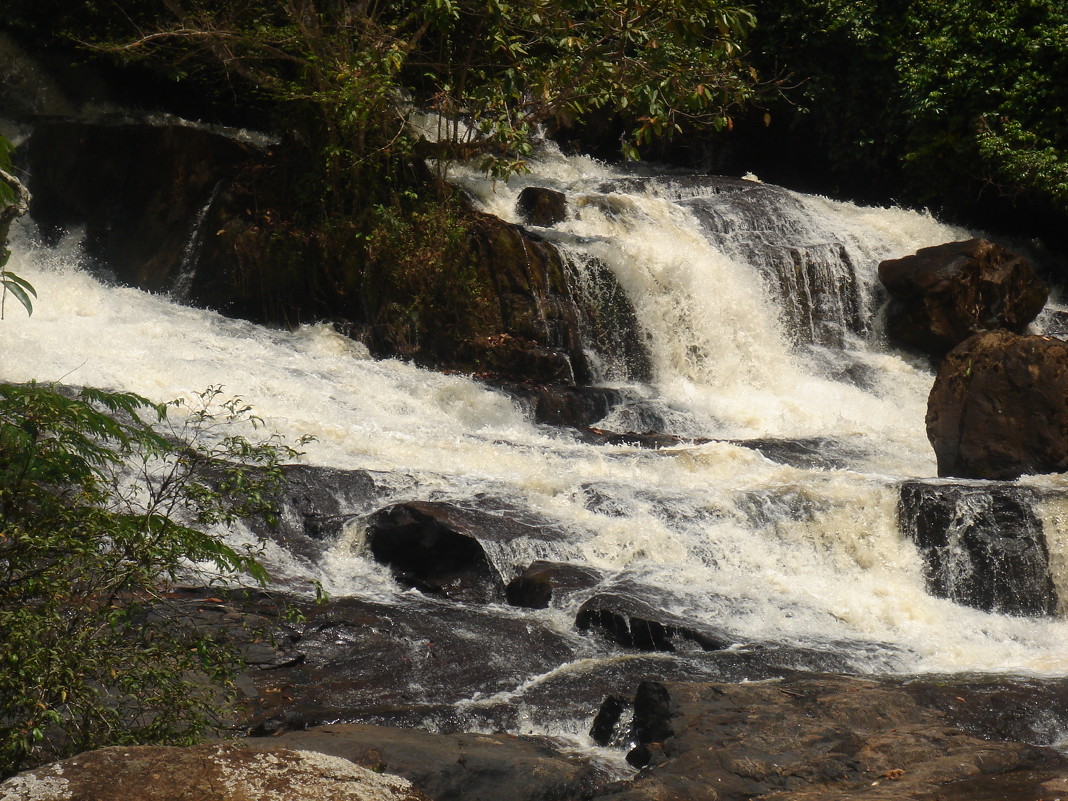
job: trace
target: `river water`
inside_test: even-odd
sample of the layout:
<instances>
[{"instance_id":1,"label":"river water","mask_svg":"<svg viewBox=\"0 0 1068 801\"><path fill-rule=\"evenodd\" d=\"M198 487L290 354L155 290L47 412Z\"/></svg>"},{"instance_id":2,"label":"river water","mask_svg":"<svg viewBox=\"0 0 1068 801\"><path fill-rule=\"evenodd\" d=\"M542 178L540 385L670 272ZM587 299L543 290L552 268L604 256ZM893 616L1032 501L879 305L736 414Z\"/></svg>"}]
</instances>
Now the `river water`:
<instances>
[{"instance_id":1,"label":"river water","mask_svg":"<svg viewBox=\"0 0 1068 801\"><path fill-rule=\"evenodd\" d=\"M507 580L539 557L592 566L650 596L675 616L714 624L738 643L765 643L835 652L852 671L875 673L985 671L1062 674L1068 669L1068 626L1062 618L1011 617L967 608L926 593L920 553L898 528L898 499L902 480L935 475L935 460L924 431L925 402L933 377L929 367L890 348L879 333L877 262L969 235L911 211L863 208L747 182L733 182L729 189L675 176L636 175L586 159L546 152L530 175L496 184L459 170L455 177L487 211L515 220L515 199L525 184L563 189L570 199L569 219L538 232L568 253L577 281L595 287L596 268L607 267L630 298L651 365L651 379L635 382L632 370L593 351L605 384L625 389L632 400L599 424L620 431L652 426L671 433L722 441L650 451L634 447L585 444L569 431L538 425L509 397L462 376L436 374L398 361L370 359L365 348L322 325L281 332L177 304L170 299L100 282L81 268L76 233L55 248L36 246L30 226L19 231L10 268L36 285L39 298L31 318L10 304L1 328L0 377L9 381L54 381L134 391L157 401L191 397L213 384L245 399L271 430L289 437L314 436L303 458L308 464L374 471L392 500L498 498L566 532L559 540L496 544L489 555ZM360 531L349 531L317 565L307 565L276 548L267 559L278 576L317 578L333 596L354 595L388 601L404 594L357 546ZM1047 496L1040 509L1059 593L1068 598L1068 508L1057 499L1061 477L1031 479ZM755 438L814 442L831 460L819 467L787 466L729 441Z\"/></svg>"}]
</instances>

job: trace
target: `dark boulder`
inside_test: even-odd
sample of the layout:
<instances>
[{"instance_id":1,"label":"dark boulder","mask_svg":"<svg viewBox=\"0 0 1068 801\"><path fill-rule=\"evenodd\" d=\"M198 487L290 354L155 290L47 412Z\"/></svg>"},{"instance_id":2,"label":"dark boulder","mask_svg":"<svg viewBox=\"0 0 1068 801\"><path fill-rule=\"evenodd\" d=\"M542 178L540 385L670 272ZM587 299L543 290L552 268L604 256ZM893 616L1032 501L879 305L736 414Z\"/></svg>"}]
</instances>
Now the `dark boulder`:
<instances>
[{"instance_id":1,"label":"dark boulder","mask_svg":"<svg viewBox=\"0 0 1068 801\"><path fill-rule=\"evenodd\" d=\"M984 331L1000 329L1021 333L1043 308L1048 297L1048 288L1025 259L987 240L974 239L921 249L914 255L882 262L879 266L879 276L892 298L887 310L887 332L891 338L939 358L971 335Z\"/></svg>"},{"instance_id":2,"label":"dark boulder","mask_svg":"<svg viewBox=\"0 0 1068 801\"><path fill-rule=\"evenodd\" d=\"M436 801L553 801L588 798L607 782L605 775L584 759L563 754L546 738L474 733L440 734L418 730L355 724L340 724L287 733L276 737L244 741L247 747L288 748L325 754L343 758L371 770L405 777Z\"/></svg>"},{"instance_id":3,"label":"dark boulder","mask_svg":"<svg viewBox=\"0 0 1068 801\"><path fill-rule=\"evenodd\" d=\"M929 398L926 422L928 435L937 457L939 475L967 478L1012 479L1024 474L1063 472L1068 468L1068 343L1040 336L1020 336L1004 331L975 335L950 352L940 367Z\"/></svg>"},{"instance_id":4,"label":"dark boulder","mask_svg":"<svg viewBox=\"0 0 1068 801\"><path fill-rule=\"evenodd\" d=\"M502 578L487 556L483 544L498 543L506 546L514 541L542 542L557 540L561 533L537 519L510 508L496 508L492 510L465 508L442 502L409 502L380 510L370 518L367 529L367 541L374 559L390 567L399 583L428 593L469 602L504 601L504 585ZM492 502L484 499L484 505L493 506Z\"/></svg>"},{"instance_id":5,"label":"dark boulder","mask_svg":"<svg viewBox=\"0 0 1068 801\"><path fill-rule=\"evenodd\" d=\"M497 570L490 562L475 533L484 519L482 514L461 510L448 504L416 502L392 506L373 515L368 524L367 539L373 558L390 567L396 580L403 585L458 601L487 602L503 600L504 584Z\"/></svg>"},{"instance_id":6,"label":"dark boulder","mask_svg":"<svg viewBox=\"0 0 1068 801\"><path fill-rule=\"evenodd\" d=\"M1068 778L1068 759L1054 749L980 739L956 728L942 711L923 704L897 682L834 677L807 677L782 681L735 684L642 682L635 697L633 733L638 743L628 758L644 768L632 782L622 782L596 798L635 801L717 801L724 799L774 798L778 801L809 801L813 799L865 799L889 801L905 798L960 799L990 798L1043 799ZM957 792L958 783L967 784L967 792Z\"/></svg>"},{"instance_id":7,"label":"dark boulder","mask_svg":"<svg viewBox=\"0 0 1068 801\"><path fill-rule=\"evenodd\" d=\"M902 485L899 515L903 532L917 544L925 560L925 576L928 589L933 595L984 610L1017 615L1047 615L1057 611L1057 595L1049 570L1049 554L1041 522L1033 511L1035 493L1014 484L953 484L912 481Z\"/></svg>"},{"instance_id":8,"label":"dark boulder","mask_svg":"<svg viewBox=\"0 0 1068 801\"><path fill-rule=\"evenodd\" d=\"M554 597L589 588L596 585L602 577L600 572L592 568L583 566L543 561L535 561L525 571L507 585L506 594L508 603L515 606L537 609L549 607Z\"/></svg>"},{"instance_id":9,"label":"dark boulder","mask_svg":"<svg viewBox=\"0 0 1068 801\"><path fill-rule=\"evenodd\" d=\"M732 644L732 639L723 631L695 621L688 621L659 609L652 604L629 593L619 592L603 592L594 596L581 605L576 616L576 627L581 631L595 631L623 647L644 651L674 652L679 649L694 648L710 651L726 648Z\"/></svg>"},{"instance_id":10,"label":"dark boulder","mask_svg":"<svg viewBox=\"0 0 1068 801\"><path fill-rule=\"evenodd\" d=\"M544 227L549 227L566 219L567 215L567 201L565 193L542 187L526 187L520 193L517 200L517 210L524 221L531 224Z\"/></svg>"}]
</instances>

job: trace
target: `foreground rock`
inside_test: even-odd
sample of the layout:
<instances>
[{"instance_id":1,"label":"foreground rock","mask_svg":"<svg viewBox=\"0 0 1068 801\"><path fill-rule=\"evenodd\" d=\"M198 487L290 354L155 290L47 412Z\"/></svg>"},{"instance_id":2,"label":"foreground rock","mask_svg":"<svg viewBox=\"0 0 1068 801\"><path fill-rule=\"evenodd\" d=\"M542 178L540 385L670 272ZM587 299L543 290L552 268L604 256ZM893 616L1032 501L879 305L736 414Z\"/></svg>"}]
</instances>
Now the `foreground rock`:
<instances>
[{"instance_id":1,"label":"foreground rock","mask_svg":"<svg viewBox=\"0 0 1068 801\"><path fill-rule=\"evenodd\" d=\"M510 735L469 733L442 735L419 730L349 724L324 726L265 739L249 739L244 745L272 749L281 747L312 751L344 758L374 771L400 775L411 781L435 800L460 799L471 801L547 801L588 798L607 783L607 777L581 758L564 756L545 739Z\"/></svg>"},{"instance_id":2,"label":"foreground rock","mask_svg":"<svg viewBox=\"0 0 1068 801\"><path fill-rule=\"evenodd\" d=\"M1068 759L1055 750L1019 743L984 740L953 727L944 712L921 703L900 683L831 677L815 677L780 682L728 684L644 682L635 696L633 732L639 742L628 759L644 769L632 783L622 783L598 798L637 801L721 801L726 798L784 801L927 798L948 801L983 798L1039 799L1056 797L1068 790Z\"/></svg>"},{"instance_id":3,"label":"foreground rock","mask_svg":"<svg viewBox=\"0 0 1068 801\"><path fill-rule=\"evenodd\" d=\"M927 432L937 457L939 475L967 478L1012 479L1024 474L1063 472L1068 468L1068 343L1040 336L1018 336L1006 331L975 335L950 352L940 368L929 398L926 421Z\"/></svg>"},{"instance_id":4,"label":"foreground rock","mask_svg":"<svg viewBox=\"0 0 1068 801\"><path fill-rule=\"evenodd\" d=\"M887 331L891 338L939 358L973 334L1000 328L1020 334L1042 309L1048 297L1048 288L1036 274L1027 260L985 239L974 239L921 249L915 255L881 262L878 275L892 297L887 312Z\"/></svg>"},{"instance_id":5,"label":"foreground rock","mask_svg":"<svg viewBox=\"0 0 1068 801\"><path fill-rule=\"evenodd\" d=\"M902 486L899 513L902 531L916 543L924 557L927 588L931 594L988 611L1020 615L1044 615L1054 613L1057 607L1057 593L1049 570L1049 553L1041 521L1034 511L1035 493L1014 484L958 484L911 481Z\"/></svg>"},{"instance_id":6,"label":"foreground rock","mask_svg":"<svg viewBox=\"0 0 1068 801\"><path fill-rule=\"evenodd\" d=\"M430 801L406 779L369 770L340 757L279 747L264 750L227 745L207 745L188 748L160 747L113 747L90 752L14 777L0 785L0 801L186 801L191 798L224 801Z\"/></svg>"}]
</instances>

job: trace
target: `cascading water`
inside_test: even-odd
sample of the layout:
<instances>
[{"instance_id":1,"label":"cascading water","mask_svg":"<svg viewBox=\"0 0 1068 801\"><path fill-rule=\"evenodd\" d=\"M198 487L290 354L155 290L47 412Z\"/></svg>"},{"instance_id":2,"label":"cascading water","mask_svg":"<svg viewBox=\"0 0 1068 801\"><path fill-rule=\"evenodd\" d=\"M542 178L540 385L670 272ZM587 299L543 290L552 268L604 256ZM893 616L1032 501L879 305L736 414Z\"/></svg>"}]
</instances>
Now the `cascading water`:
<instances>
[{"instance_id":1,"label":"cascading water","mask_svg":"<svg viewBox=\"0 0 1068 801\"><path fill-rule=\"evenodd\" d=\"M605 365L603 378L625 384L640 403L617 409L601 426L625 431L640 416L675 434L719 440L657 451L584 443L571 432L533 424L509 398L465 377L432 373L395 361L373 361L362 346L321 325L288 332L270 330L129 289L103 285L78 268L76 243L38 249L24 231L10 268L35 284L40 297L33 317L11 315L4 321L0 376L7 381L59 381L130 390L158 400L190 396L214 383L246 398L271 429L292 436L313 435L304 460L314 465L374 471L381 506L393 501L448 500L463 505L491 497L552 527L556 537L494 542L487 554L506 581L538 558L594 567L606 577L600 586L654 603L673 618L713 626L738 647L775 646L834 655L843 668L863 672L991 670L1060 673L1068 666L1068 625L1062 619L1016 617L967 608L928 593L920 551L898 528L901 481L934 474L935 462L922 427L932 373L885 348L870 323L877 300L874 277L877 261L962 236L924 215L892 209L864 209L744 181L717 186L653 175L638 179L586 159L547 154L523 180L492 183L462 172L458 178L489 212L514 220L516 194L528 183L565 190L570 202L569 219L539 232L562 247L581 279L596 283L596 270L610 269L629 299L649 356L651 381L638 384L626 365ZM268 556L281 579L313 573L335 597L351 594L399 605L407 596L360 548L361 530L351 525L315 565L277 549ZM754 439L819 441L837 467L780 464L732 441ZM1043 511L1055 584L1066 587L1064 516ZM570 632L581 592L543 611L498 610ZM771 201L785 209L774 227L753 228L750 207ZM1035 479L1053 498L1058 478ZM529 675L516 694L541 680Z\"/></svg>"}]
</instances>

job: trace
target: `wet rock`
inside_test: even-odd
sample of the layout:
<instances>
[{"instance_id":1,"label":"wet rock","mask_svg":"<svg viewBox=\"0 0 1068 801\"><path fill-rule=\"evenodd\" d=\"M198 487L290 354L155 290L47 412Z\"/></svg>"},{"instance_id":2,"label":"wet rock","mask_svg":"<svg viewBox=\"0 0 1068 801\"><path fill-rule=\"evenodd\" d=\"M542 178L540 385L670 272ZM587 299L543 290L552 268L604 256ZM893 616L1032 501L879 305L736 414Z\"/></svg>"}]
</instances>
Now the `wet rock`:
<instances>
[{"instance_id":1,"label":"wet rock","mask_svg":"<svg viewBox=\"0 0 1068 801\"><path fill-rule=\"evenodd\" d=\"M567 196L562 192L542 187L532 187L525 187L518 196L516 206L521 218L527 223L544 227L550 227L566 219L567 215Z\"/></svg>"},{"instance_id":2,"label":"wet rock","mask_svg":"<svg viewBox=\"0 0 1068 801\"><path fill-rule=\"evenodd\" d=\"M974 239L921 249L912 256L881 262L878 275L892 297L887 312L887 332L894 340L940 357L972 335L984 331L1000 329L1021 333L1043 308L1048 296L1048 288L1036 274L1027 260L987 240Z\"/></svg>"},{"instance_id":3,"label":"wet rock","mask_svg":"<svg viewBox=\"0 0 1068 801\"><path fill-rule=\"evenodd\" d=\"M388 604L343 597L319 606L308 604L299 607L307 619L300 628L299 652L303 658L250 674L260 693L251 703L249 728L262 735L336 722L359 722L411 727L432 727L441 731L465 730L473 720L491 729L516 727L518 712L513 702L460 712L455 703L507 693L575 658L573 637L554 631L532 618L523 615L503 616L498 612L406 593ZM601 698L583 700L592 710Z\"/></svg>"},{"instance_id":4,"label":"wet rock","mask_svg":"<svg viewBox=\"0 0 1068 801\"><path fill-rule=\"evenodd\" d=\"M503 599L504 585L500 575L490 562L479 540L471 534L470 515L446 504L410 503L397 505L376 513L368 522L367 539L372 555L377 561L390 567L396 580L403 585L455 600L485 603Z\"/></svg>"},{"instance_id":5,"label":"wet rock","mask_svg":"<svg viewBox=\"0 0 1068 801\"><path fill-rule=\"evenodd\" d=\"M674 616L630 595L621 593L599 593L583 603L576 616L576 627L581 631L594 630L623 647L646 651L672 652L696 647L706 651L724 649L732 644L732 639L723 631Z\"/></svg>"},{"instance_id":6,"label":"wet rock","mask_svg":"<svg viewBox=\"0 0 1068 801\"><path fill-rule=\"evenodd\" d=\"M484 603L504 600L504 584L502 578L487 556L482 543L509 541L519 538L538 541L555 539L558 535L549 528L537 527L508 516L472 509L465 509L445 503L413 502L393 506L378 512L369 520L366 534L371 553L377 561L390 567L397 581L403 585L453 600Z\"/></svg>"},{"instance_id":7,"label":"wet rock","mask_svg":"<svg viewBox=\"0 0 1068 801\"><path fill-rule=\"evenodd\" d=\"M280 747L260 749L221 744L185 748L149 746L119 746L93 751L16 776L0 785L0 801L98 801L180 801L211 798L215 801L245 801L269 798L278 801L429 801L428 797L403 778L370 770L340 757Z\"/></svg>"},{"instance_id":8,"label":"wet rock","mask_svg":"<svg viewBox=\"0 0 1068 801\"><path fill-rule=\"evenodd\" d=\"M922 706L936 708L954 725L978 737L991 740L1026 742L1037 745L1058 746L1068 725L1068 678L1027 678L1022 676L972 675L937 675L923 676L909 680L903 687Z\"/></svg>"},{"instance_id":9,"label":"wet rock","mask_svg":"<svg viewBox=\"0 0 1068 801\"><path fill-rule=\"evenodd\" d=\"M244 165L262 159L262 153L253 146L191 126L118 123L90 123L58 120L36 122L28 147L30 186L33 196L31 215L45 234L55 236L67 229L84 225L86 255L104 265L123 283L156 292L168 290L175 281L199 214L217 186L227 181Z\"/></svg>"},{"instance_id":10,"label":"wet rock","mask_svg":"<svg viewBox=\"0 0 1068 801\"><path fill-rule=\"evenodd\" d=\"M941 711L922 705L897 683L834 677L810 677L775 682L735 684L644 682L635 695L634 733L639 743L630 757L644 768L635 780L615 786L597 799L720 801L727 798L764 798L785 801L808 799L885 799L951 797L957 782L972 782L974 789L1014 784L1023 794L1013 798L1041 798L1038 788L1068 778L1068 759L1052 749L983 740L952 727Z\"/></svg>"},{"instance_id":11,"label":"wet rock","mask_svg":"<svg viewBox=\"0 0 1068 801\"><path fill-rule=\"evenodd\" d=\"M354 724L324 726L265 739L244 741L248 747L285 748L312 751L343 758L369 769L407 778L436 801L463 799L467 801L548 801L588 798L607 783L605 776L588 762L580 758L562 755L547 739L499 734L435 734L424 731Z\"/></svg>"},{"instance_id":12,"label":"wet rock","mask_svg":"<svg viewBox=\"0 0 1068 801\"><path fill-rule=\"evenodd\" d=\"M987 484L979 485L917 482L902 484L899 516L903 532L916 543L924 557L927 588L934 595L984 610L1015 615L1047 615L1057 611L1057 595L1049 569L1049 554L1041 522L1033 510L1036 493L1012 484Z\"/></svg>"},{"instance_id":13,"label":"wet rock","mask_svg":"<svg viewBox=\"0 0 1068 801\"><path fill-rule=\"evenodd\" d=\"M937 457L939 475L967 478L1012 479L1024 474L1063 472L1068 468L1068 343L1040 336L1018 336L1004 330L975 335L950 352L940 367L929 398L926 422L928 435Z\"/></svg>"},{"instance_id":14,"label":"wet rock","mask_svg":"<svg viewBox=\"0 0 1068 801\"><path fill-rule=\"evenodd\" d=\"M556 596L590 588L598 583L602 577L600 571L583 566L543 561L535 561L506 587L507 602L511 605L535 609L547 608Z\"/></svg>"},{"instance_id":15,"label":"wet rock","mask_svg":"<svg viewBox=\"0 0 1068 801\"><path fill-rule=\"evenodd\" d=\"M728 440L731 444L757 451L771 461L805 469L817 468L828 469L838 469L848 465L850 454L842 449L839 443L831 439L823 438L791 439L760 438L744 440Z\"/></svg>"}]
</instances>

